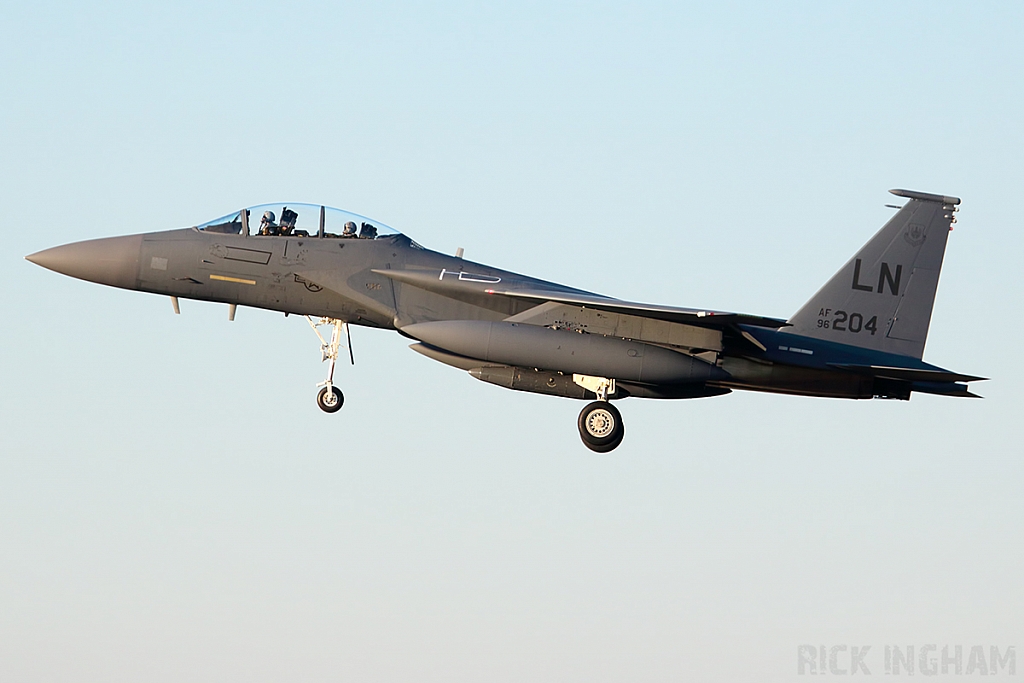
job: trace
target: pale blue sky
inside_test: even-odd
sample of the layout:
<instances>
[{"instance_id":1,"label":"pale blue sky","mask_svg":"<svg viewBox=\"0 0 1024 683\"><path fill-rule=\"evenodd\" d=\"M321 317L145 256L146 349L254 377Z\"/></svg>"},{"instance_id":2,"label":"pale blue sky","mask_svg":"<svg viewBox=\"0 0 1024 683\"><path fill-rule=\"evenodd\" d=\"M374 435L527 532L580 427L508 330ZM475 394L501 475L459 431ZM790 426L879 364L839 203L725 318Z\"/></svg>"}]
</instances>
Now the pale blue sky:
<instances>
[{"instance_id":1,"label":"pale blue sky","mask_svg":"<svg viewBox=\"0 0 1024 683\"><path fill-rule=\"evenodd\" d=\"M15 681L542 681L795 680L798 644L872 644L871 672L881 677L883 644L1024 645L1022 454L1022 246L1024 10L1012 3L556 4L168 4L3 3L0 7L0 196L5 214L0 381L0 679ZM739 393L698 401L625 401L626 441L612 456L595 456L578 443L575 402L500 390L410 352L397 334L354 329L356 366L338 368L347 406L331 417L316 410L314 385L324 376L315 339L303 320L245 308L228 324L226 307L185 301L177 318L165 298L115 290L58 276L22 260L27 253L74 240L192 225L248 204L282 200L320 202L376 217L431 248L623 298L788 317L889 217L892 186L957 195L964 201L947 253L925 359L956 371L989 376L975 401L916 395L911 402L854 402Z\"/></svg>"}]
</instances>

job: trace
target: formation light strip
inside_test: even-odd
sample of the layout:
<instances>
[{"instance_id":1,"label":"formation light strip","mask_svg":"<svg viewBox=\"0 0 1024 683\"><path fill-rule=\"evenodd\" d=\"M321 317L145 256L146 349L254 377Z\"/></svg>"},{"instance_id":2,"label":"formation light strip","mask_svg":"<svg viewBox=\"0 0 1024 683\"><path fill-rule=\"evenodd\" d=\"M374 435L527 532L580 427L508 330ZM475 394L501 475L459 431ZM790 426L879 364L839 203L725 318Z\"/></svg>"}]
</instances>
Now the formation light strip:
<instances>
[{"instance_id":1,"label":"formation light strip","mask_svg":"<svg viewBox=\"0 0 1024 683\"><path fill-rule=\"evenodd\" d=\"M211 280L215 280L235 283L253 285L257 284L255 280L245 279L232 277L213 274L210 274L209 277Z\"/></svg>"}]
</instances>

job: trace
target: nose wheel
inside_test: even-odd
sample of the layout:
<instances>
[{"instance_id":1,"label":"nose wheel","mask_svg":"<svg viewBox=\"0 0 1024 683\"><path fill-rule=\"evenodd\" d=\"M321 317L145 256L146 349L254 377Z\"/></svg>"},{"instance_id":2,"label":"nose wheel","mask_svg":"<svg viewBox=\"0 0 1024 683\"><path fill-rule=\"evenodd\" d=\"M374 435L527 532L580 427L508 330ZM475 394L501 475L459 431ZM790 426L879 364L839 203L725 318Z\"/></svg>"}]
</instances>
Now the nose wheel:
<instances>
[{"instance_id":1,"label":"nose wheel","mask_svg":"<svg viewBox=\"0 0 1024 683\"><path fill-rule=\"evenodd\" d=\"M578 421L578 426L582 442L591 450L600 453L610 452L620 445L624 436L624 425L619 411L608 401L596 401L587 405L580 414Z\"/></svg>"},{"instance_id":2,"label":"nose wheel","mask_svg":"<svg viewBox=\"0 0 1024 683\"><path fill-rule=\"evenodd\" d=\"M322 318L315 322L307 315L307 320L321 343L322 361L329 361L329 367L327 379L317 385L320 389L317 396L317 403L321 410L327 413L333 413L339 411L344 403L344 395L333 383L333 379L343 328L346 336L350 360L354 364L350 337L347 323L341 320L328 318ZM317 328L321 325L332 325L333 329L330 342L326 341Z\"/></svg>"},{"instance_id":3,"label":"nose wheel","mask_svg":"<svg viewBox=\"0 0 1024 683\"><path fill-rule=\"evenodd\" d=\"M344 403L344 395L337 387L333 386L328 387L324 386L319 392L317 398L317 404L324 412L333 413L341 409Z\"/></svg>"}]
</instances>

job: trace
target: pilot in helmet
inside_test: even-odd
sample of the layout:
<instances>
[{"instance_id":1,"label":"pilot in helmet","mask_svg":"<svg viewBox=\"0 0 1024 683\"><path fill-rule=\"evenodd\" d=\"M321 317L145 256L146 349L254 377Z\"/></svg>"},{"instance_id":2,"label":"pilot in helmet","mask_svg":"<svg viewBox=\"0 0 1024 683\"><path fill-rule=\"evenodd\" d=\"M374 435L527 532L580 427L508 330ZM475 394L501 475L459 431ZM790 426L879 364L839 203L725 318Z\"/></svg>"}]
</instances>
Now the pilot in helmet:
<instances>
[{"instance_id":1,"label":"pilot in helmet","mask_svg":"<svg viewBox=\"0 0 1024 683\"><path fill-rule=\"evenodd\" d=\"M356 237L356 224L351 221L345 223L342 235L344 237Z\"/></svg>"},{"instance_id":2,"label":"pilot in helmet","mask_svg":"<svg viewBox=\"0 0 1024 683\"><path fill-rule=\"evenodd\" d=\"M265 211L261 220L260 230L260 234L264 235L273 234L277 227L276 222L276 217L273 211L269 210Z\"/></svg>"}]
</instances>

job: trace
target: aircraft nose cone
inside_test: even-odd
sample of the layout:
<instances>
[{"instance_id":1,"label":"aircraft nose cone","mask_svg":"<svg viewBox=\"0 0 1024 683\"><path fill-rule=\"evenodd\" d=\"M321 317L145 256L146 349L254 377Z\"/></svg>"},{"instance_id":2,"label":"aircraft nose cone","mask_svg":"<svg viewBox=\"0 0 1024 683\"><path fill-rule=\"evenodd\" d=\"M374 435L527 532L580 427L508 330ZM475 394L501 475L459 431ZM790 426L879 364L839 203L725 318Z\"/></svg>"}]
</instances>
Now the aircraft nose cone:
<instances>
[{"instance_id":1,"label":"aircraft nose cone","mask_svg":"<svg viewBox=\"0 0 1024 683\"><path fill-rule=\"evenodd\" d=\"M127 236L92 240L68 244L41 251L25 257L29 261L48 269L73 277L110 286L133 289L137 286L142 235Z\"/></svg>"}]
</instances>

